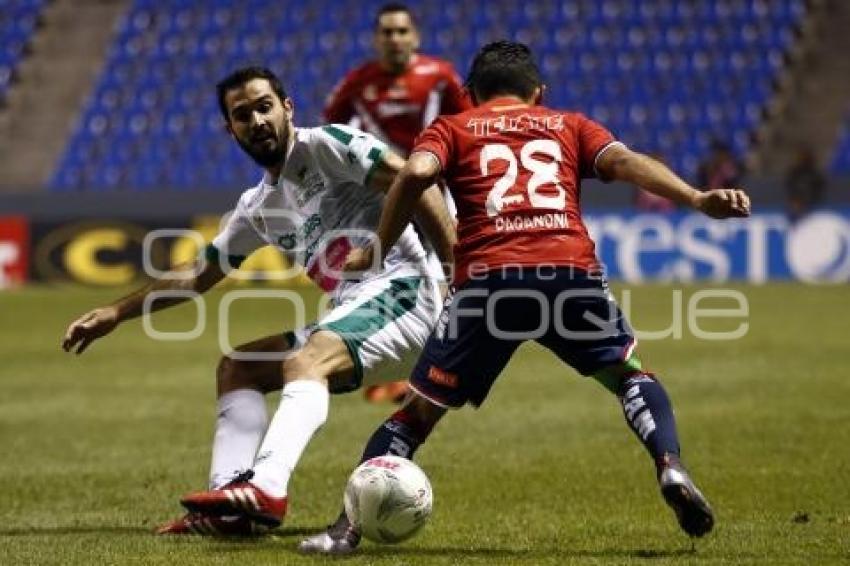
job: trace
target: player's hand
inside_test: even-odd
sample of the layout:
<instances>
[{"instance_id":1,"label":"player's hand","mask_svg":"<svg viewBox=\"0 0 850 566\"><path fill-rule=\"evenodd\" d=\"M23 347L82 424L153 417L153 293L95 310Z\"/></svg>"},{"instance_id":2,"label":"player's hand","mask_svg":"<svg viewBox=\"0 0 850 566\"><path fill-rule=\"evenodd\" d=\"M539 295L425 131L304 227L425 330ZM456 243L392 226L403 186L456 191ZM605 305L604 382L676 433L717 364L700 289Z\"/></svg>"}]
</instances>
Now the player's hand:
<instances>
[{"instance_id":1,"label":"player's hand","mask_svg":"<svg viewBox=\"0 0 850 566\"><path fill-rule=\"evenodd\" d=\"M70 324L62 341L62 347L66 352L70 352L76 347L75 353L80 354L95 340L110 333L119 323L118 312L115 307L103 307L88 312Z\"/></svg>"},{"instance_id":2,"label":"player's hand","mask_svg":"<svg viewBox=\"0 0 850 566\"><path fill-rule=\"evenodd\" d=\"M363 248L355 248L350 251L343 266L343 271L350 274L361 273L370 269L373 267L374 260L373 255L373 248L371 246Z\"/></svg>"},{"instance_id":3,"label":"player's hand","mask_svg":"<svg viewBox=\"0 0 850 566\"><path fill-rule=\"evenodd\" d=\"M695 204L695 208L701 212L712 218L719 219L750 216L751 210L750 203L750 199L744 191L737 189L717 189L700 193Z\"/></svg>"}]
</instances>

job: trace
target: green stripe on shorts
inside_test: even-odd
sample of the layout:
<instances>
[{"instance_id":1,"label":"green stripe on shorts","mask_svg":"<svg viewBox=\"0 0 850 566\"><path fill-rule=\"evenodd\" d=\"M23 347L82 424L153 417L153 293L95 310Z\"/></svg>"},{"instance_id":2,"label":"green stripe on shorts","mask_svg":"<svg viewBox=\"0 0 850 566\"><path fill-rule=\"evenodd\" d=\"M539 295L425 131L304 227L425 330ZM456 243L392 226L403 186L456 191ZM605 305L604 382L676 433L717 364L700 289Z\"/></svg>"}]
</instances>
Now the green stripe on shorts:
<instances>
[{"instance_id":1,"label":"green stripe on shorts","mask_svg":"<svg viewBox=\"0 0 850 566\"><path fill-rule=\"evenodd\" d=\"M363 378L363 369L359 354L360 347L370 337L388 325L414 309L422 278L414 277L391 279L389 288L364 302L342 318L318 326L317 330L329 330L339 335L346 345L351 355L355 368L355 380L358 388Z\"/></svg>"}]
</instances>

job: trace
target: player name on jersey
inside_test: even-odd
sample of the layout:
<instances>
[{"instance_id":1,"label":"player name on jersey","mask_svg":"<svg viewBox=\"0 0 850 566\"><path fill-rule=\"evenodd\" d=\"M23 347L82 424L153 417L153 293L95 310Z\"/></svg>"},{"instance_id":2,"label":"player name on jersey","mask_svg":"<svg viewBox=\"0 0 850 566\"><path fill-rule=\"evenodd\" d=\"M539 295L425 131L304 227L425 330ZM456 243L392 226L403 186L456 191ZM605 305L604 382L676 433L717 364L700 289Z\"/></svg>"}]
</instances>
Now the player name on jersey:
<instances>
[{"instance_id":1,"label":"player name on jersey","mask_svg":"<svg viewBox=\"0 0 850 566\"><path fill-rule=\"evenodd\" d=\"M521 132L534 130L563 131L565 126L564 121L564 116L560 114L547 116L524 114L513 116L503 114L496 117L479 118L477 117L469 119L466 126L475 136L484 137L499 133L514 132Z\"/></svg>"},{"instance_id":2,"label":"player name on jersey","mask_svg":"<svg viewBox=\"0 0 850 566\"><path fill-rule=\"evenodd\" d=\"M539 215L529 216L525 215L512 217L497 217L494 222L496 230L500 232L507 232L545 228L549 229L556 228L567 228L568 224L566 213L548 213Z\"/></svg>"}]
</instances>

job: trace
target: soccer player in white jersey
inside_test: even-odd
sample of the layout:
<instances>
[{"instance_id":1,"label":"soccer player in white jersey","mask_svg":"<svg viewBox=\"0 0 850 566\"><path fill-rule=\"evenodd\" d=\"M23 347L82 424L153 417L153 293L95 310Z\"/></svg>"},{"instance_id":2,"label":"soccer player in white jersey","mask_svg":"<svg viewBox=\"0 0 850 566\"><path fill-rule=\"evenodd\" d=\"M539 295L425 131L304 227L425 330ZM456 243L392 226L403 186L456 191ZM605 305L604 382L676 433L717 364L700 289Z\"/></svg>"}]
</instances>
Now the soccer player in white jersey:
<instances>
[{"instance_id":1,"label":"soccer player in white jersey","mask_svg":"<svg viewBox=\"0 0 850 566\"><path fill-rule=\"evenodd\" d=\"M255 250L269 244L303 267L314 282L332 295L333 308L315 324L294 331L272 335L241 346L221 359L217 372L218 401L209 490L191 494L181 500L189 513L159 529L159 533L248 534L279 525L286 511L288 481L309 440L327 418L329 392L343 392L408 373L437 319L441 305L439 274L426 262L424 249L411 225L383 264L366 273L361 280L340 280L338 271L350 250L365 243L364 234L373 234L382 210L383 195L405 163L374 136L345 126L331 125L318 128L295 128L292 123L293 105L276 76L266 68L248 67L235 72L218 84L218 98L228 131L245 152L266 170L261 183L243 193L235 210L203 255L177 277L160 279L113 304L90 311L68 326L62 348L81 354L91 342L111 332L121 322L144 314L146 297L152 312L183 301L187 293L204 293ZM438 188L432 187L423 198L418 221L445 261L450 261L455 233ZM282 388L280 404L270 423L266 414L264 394ZM161 295L151 303L152 293Z\"/></svg>"}]
</instances>

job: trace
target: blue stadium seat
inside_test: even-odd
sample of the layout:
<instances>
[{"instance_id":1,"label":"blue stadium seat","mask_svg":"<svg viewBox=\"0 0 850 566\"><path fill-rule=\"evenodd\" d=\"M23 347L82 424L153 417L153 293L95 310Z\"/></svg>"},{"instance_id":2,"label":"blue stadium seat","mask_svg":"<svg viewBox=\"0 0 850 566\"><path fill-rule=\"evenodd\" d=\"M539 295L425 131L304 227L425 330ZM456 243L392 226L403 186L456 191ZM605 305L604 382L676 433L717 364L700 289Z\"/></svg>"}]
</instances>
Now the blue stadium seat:
<instances>
[{"instance_id":1,"label":"blue stadium seat","mask_svg":"<svg viewBox=\"0 0 850 566\"><path fill-rule=\"evenodd\" d=\"M15 75L16 70L37 28L40 15L44 6L44 0L1 0L0 5L0 104L4 101Z\"/></svg>"},{"instance_id":2,"label":"blue stadium seat","mask_svg":"<svg viewBox=\"0 0 850 566\"><path fill-rule=\"evenodd\" d=\"M662 152L669 162L691 177L711 138L720 134L740 153L749 150L751 134L759 122L805 10L804 0L598 0L493 0L489 2L424 3L416 8L423 35L423 51L452 60L463 74L481 44L505 37L526 42L537 52L548 87L547 104L581 111L607 124L618 136L639 149ZM264 64L279 72L295 100L299 124L318 124L325 96L344 73L372 56L372 29L375 13L384 0L314 0L304 3L245 0L237 5L229 0L135 0L119 27L104 70L52 180L55 190L171 189L234 189L257 182L256 168L223 133L213 84L236 66L251 63ZM0 52L0 97L13 67L5 60L19 51L17 42L38 20L22 16L13 27L0 18L0 33L7 37ZM15 0L13 5L42 5L34 0Z\"/></svg>"}]
</instances>

